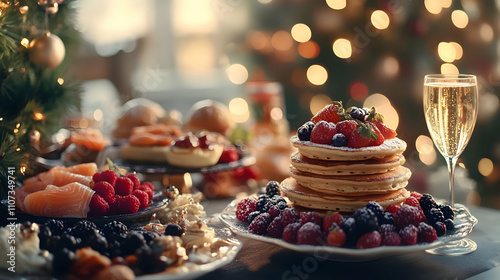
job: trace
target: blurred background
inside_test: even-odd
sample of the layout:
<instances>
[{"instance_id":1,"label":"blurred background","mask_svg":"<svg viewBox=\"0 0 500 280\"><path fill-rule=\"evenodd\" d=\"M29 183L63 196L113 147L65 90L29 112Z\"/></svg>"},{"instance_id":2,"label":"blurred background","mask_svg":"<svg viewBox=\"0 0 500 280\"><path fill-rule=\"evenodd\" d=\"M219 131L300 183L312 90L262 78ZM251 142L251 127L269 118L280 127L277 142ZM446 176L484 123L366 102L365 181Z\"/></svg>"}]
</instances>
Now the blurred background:
<instances>
[{"instance_id":1,"label":"blurred background","mask_svg":"<svg viewBox=\"0 0 500 280\"><path fill-rule=\"evenodd\" d=\"M279 107L269 115L273 120L282 122L291 133L332 100L342 101L345 107L355 106L374 107L384 115L387 124L398 132L398 136L407 142L406 165L414 172L408 189L426 192L447 199L448 177L444 160L433 145L425 124L422 101L423 76L432 73L465 73L477 75L480 95L478 120L470 142L460 158L456 174L457 201L500 209L500 132L499 119L500 55L500 1L458 0L320 0L316 1L298 0L172 0L168 1L154 0L133 1L129 0L88 0L72 2L76 19L75 27L80 33L81 39L66 75L82 82L81 113L102 122L103 132L110 132L117 120L120 106L130 99L142 97L156 101L167 111L175 110L184 115L196 101L208 98L220 101L228 106L235 120L242 127L252 125L259 117L253 109L258 102L251 98L257 92L267 92L276 97Z\"/></svg>"}]
</instances>

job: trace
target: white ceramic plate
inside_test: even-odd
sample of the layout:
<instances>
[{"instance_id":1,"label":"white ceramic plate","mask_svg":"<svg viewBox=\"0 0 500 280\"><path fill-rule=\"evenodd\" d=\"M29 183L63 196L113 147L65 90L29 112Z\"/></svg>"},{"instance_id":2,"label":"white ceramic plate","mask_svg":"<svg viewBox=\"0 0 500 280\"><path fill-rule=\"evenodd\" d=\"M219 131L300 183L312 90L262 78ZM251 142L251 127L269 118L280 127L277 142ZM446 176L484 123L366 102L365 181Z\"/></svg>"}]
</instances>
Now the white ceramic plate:
<instances>
[{"instance_id":1,"label":"white ceramic plate","mask_svg":"<svg viewBox=\"0 0 500 280\"><path fill-rule=\"evenodd\" d=\"M299 245L288 243L281 239L272 238L251 233L247 231L248 224L240 221L236 218L235 213L237 202L233 201L222 211L219 217L221 221L231 229L236 234L252 239L273 244L284 247L288 249L305 253L315 254L328 255L328 259L340 261L364 261L376 259L387 256L398 255L422 251L443 245L452 241L461 239L469 234L477 223L477 219L473 216L465 206L460 204L455 204L456 209L454 222L456 228L438 239L432 243L424 243L411 246L383 246L375 248L365 249L343 248L327 246Z\"/></svg>"}]
</instances>

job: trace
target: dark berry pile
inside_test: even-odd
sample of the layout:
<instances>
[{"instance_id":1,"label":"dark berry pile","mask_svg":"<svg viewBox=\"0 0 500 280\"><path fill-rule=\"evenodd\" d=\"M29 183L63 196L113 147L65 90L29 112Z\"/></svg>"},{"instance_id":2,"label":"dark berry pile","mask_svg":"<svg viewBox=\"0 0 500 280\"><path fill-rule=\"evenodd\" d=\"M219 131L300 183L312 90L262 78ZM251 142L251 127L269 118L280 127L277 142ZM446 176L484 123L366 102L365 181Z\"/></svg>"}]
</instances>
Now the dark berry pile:
<instances>
[{"instance_id":1,"label":"dark berry pile","mask_svg":"<svg viewBox=\"0 0 500 280\"><path fill-rule=\"evenodd\" d=\"M391 205L384 210L378 203L371 201L364 207L357 210L349 217L345 217L338 212L328 211L323 218L316 212L298 212L293 208L287 206L283 198L276 195L270 196L268 191L274 194L275 183L271 181L266 189L266 194L261 194L257 198L251 197L241 200L237 206L236 215L239 220L248 224L248 229L250 233L282 239L287 242L296 244L323 245L363 249L384 246L414 245L418 243L430 243L454 228L454 213L451 207L444 205L438 205L430 195L426 194L422 195L416 192L412 192L410 197L401 205Z\"/></svg>"}]
</instances>

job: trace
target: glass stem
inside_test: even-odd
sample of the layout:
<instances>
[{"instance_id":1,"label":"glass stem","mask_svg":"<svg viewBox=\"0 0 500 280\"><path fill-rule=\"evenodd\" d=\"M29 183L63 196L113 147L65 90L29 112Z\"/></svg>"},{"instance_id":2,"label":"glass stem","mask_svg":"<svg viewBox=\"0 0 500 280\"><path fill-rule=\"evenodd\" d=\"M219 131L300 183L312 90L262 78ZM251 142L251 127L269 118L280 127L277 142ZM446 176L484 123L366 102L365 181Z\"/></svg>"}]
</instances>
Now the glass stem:
<instances>
[{"instance_id":1,"label":"glass stem","mask_svg":"<svg viewBox=\"0 0 500 280\"><path fill-rule=\"evenodd\" d=\"M447 160L447 165L449 173L449 202L451 207L454 208L455 201L454 190L454 176L457 159L456 157L449 157Z\"/></svg>"}]
</instances>

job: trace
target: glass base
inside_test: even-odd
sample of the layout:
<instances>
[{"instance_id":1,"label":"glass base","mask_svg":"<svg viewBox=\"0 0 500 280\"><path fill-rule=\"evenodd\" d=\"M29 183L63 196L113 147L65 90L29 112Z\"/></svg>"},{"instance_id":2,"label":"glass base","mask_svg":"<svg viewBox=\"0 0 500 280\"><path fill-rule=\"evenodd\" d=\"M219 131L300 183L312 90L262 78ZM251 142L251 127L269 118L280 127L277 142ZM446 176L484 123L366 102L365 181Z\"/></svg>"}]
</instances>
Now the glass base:
<instances>
[{"instance_id":1,"label":"glass base","mask_svg":"<svg viewBox=\"0 0 500 280\"><path fill-rule=\"evenodd\" d=\"M477 244L472 240L468 238L463 238L463 239L451 242L439 247L427 250L425 251L430 254L443 255L462 255L470 253L476 250L477 248Z\"/></svg>"}]
</instances>

